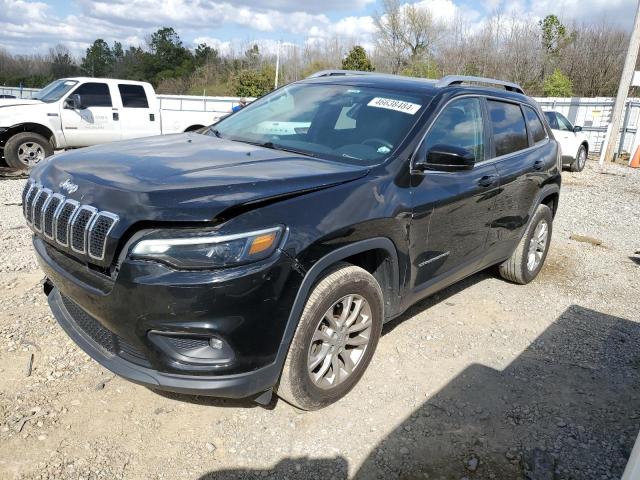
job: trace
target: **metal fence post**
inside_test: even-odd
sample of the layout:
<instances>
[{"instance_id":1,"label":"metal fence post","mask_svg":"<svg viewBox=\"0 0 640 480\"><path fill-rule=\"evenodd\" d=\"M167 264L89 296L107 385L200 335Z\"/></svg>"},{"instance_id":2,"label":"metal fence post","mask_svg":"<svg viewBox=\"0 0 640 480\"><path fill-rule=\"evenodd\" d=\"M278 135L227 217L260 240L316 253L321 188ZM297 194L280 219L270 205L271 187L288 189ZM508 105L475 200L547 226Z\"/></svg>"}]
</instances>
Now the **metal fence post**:
<instances>
[{"instance_id":1,"label":"metal fence post","mask_svg":"<svg viewBox=\"0 0 640 480\"><path fill-rule=\"evenodd\" d=\"M616 157L619 157L624 145L624 141L626 136L628 123L629 119L631 106L631 103L628 99L625 105L625 112L623 122L622 129L620 133L620 138L617 150Z\"/></svg>"}]
</instances>

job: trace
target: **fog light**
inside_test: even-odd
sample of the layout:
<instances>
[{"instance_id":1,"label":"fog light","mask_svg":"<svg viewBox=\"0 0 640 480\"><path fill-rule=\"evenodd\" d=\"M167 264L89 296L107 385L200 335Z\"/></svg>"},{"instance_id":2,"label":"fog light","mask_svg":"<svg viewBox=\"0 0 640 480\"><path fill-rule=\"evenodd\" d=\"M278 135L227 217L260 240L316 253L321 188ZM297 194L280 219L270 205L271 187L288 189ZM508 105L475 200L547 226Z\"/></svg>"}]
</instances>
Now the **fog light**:
<instances>
[{"instance_id":1,"label":"fog light","mask_svg":"<svg viewBox=\"0 0 640 480\"><path fill-rule=\"evenodd\" d=\"M212 337L209 341L209 345L214 349L219 350L223 348L223 344L222 340L218 338Z\"/></svg>"}]
</instances>

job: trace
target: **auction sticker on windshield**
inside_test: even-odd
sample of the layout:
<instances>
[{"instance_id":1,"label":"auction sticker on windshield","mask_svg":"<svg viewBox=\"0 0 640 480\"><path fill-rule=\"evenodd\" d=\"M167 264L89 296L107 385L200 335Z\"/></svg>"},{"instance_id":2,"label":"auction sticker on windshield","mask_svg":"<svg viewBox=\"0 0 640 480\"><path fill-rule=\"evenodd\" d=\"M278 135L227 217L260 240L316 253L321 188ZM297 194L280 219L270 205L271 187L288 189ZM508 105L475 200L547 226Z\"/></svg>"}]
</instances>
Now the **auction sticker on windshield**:
<instances>
[{"instance_id":1,"label":"auction sticker on windshield","mask_svg":"<svg viewBox=\"0 0 640 480\"><path fill-rule=\"evenodd\" d=\"M421 108L421 105L409 102L399 100L380 97L374 97L367 105L371 107L383 108L401 112L413 115Z\"/></svg>"}]
</instances>

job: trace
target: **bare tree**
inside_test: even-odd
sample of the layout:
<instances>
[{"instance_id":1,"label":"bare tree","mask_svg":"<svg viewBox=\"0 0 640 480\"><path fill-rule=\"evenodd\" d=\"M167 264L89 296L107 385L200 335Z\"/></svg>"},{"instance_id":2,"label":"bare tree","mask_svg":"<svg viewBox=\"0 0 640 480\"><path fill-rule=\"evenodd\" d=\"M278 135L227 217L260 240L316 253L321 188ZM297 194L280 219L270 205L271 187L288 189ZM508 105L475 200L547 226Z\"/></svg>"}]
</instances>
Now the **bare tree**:
<instances>
[{"instance_id":1,"label":"bare tree","mask_svg":"<svg viewBox=\"0 0 640 480\"><path fill-rule=\"evenodd\" d=\"M405 25L403 25L404 17L399 0L383 0L383 13L377 13L374 17L374 22L377 29L376 42L376 46L379 51L378 54L384 57L384 63L387 64L392 73L397 74L406 63L406 44L404 39L405 35Z\"/></svg>"}]
</instances>

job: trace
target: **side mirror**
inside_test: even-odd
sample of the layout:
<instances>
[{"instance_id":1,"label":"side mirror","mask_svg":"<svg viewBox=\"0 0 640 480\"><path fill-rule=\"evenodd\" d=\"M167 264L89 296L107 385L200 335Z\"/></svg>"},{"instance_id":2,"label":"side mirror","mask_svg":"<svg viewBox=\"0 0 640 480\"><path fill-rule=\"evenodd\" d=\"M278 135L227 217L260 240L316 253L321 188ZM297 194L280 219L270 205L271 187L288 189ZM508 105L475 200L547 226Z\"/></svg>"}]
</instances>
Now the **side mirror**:
<instances>
[{"instance_id":1,"label":"side mirror","mask_svg":"<svg viewBox=\"0 0 640 480\"><path fill-rule=\"evenodd\" d=\"M82 105L81 96L78 94L71 94L65 99L64 104L64 108L68 109L72 109L76 110L84 108Z\"/></svg>"},{"instance_id":2,"label":"side mirror","mask_svg":"<svg viewBox=\"0 0 640 480\"><path fill-rule=\"evenodd\" d=\"M467 149L451 145L437 144L432 147L427 153L425 160L419 161L415 164L415 168L422 171L426 170L451 172L469 170L473 169L475 162L475 155Z\"/></svg>"},{"instance_id":3,"label":"side mirror","mask_svg":"<svg viewBox=\"0 0 640 480\"><path fill-rule=\"evenodd\" d=\"M576 134L577 133L582 131L582 127L580 126L574 126L573 130Z\"/></svg>"}]
</instances>

